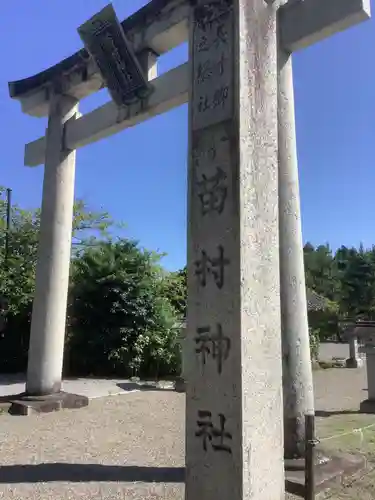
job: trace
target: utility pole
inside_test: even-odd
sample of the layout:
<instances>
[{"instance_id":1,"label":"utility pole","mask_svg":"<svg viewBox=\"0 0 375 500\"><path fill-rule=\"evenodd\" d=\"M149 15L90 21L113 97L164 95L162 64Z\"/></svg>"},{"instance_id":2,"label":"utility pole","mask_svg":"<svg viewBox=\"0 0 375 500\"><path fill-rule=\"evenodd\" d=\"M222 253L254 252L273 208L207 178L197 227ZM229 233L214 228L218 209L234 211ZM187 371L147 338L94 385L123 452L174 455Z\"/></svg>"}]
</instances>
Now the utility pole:
<instances>
[{"instance_id":1,"label":"utility pole","mask_svg":"<svg viewBox=\"0 0 375 500\"><path fill-rule=\"evenodd\" d=\"M6 203L6 227L5 242L4 263L6 264L8 259L9 253L9 240L11 224L11 200L12 190L9 188L7 188Z\"/></svg>"},{"instance_id":2,"label":"utility pole","mask_svg":"<svg viewBox=\"0 0 375 500\"><path fill-rule=\"evenodd\" d=\"M9 188L7 188L6 193L6 227L5 238L4 261L4 267L6 267L8 263L9 249L9 242L11 223L11 200L12 190ZM7 314L8 302L5 296L0 296L0 333L3 337L4 333L7 322Z\"/></svg>"}]
</instances>

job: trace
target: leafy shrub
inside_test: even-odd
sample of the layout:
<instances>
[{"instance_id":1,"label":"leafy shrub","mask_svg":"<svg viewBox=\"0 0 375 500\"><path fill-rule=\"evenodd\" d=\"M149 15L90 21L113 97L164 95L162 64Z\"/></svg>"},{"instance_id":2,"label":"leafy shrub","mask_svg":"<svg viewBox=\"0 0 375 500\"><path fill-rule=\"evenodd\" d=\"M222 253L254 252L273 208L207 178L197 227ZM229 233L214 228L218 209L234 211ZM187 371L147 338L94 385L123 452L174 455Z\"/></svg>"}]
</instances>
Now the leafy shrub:
<instances>
[{"instance_id":1,"label":"leafy shrub","mask_svg":"<svg viewBox=\"0 0 375 500\"><path fill-rule=\"evenodd\" d=\"M320 337L320 330L315 328L309 328L310 347L310 351L311 357L312 362L317 361L319 357Z\"/></svg>"},{"instance_id":2,"label":"leafy shrub","mask_svg":"<svg viewBox=\"0 0 375 500\"><path fill-rule=\"evenodd\" d=\"M69 310L70 324L67 344L68 351L66 367L70 373L79 374L130 376L159 376L177 372L179 365L179 350L176 344L176 315L168 299L162 295L164 277L158 265L159 255L139 249L136 242L125 240L119 240L115 242L108 241L91 248L84 249L73 262L73 284L71 292Z\"/></svg>"}]
</instances>

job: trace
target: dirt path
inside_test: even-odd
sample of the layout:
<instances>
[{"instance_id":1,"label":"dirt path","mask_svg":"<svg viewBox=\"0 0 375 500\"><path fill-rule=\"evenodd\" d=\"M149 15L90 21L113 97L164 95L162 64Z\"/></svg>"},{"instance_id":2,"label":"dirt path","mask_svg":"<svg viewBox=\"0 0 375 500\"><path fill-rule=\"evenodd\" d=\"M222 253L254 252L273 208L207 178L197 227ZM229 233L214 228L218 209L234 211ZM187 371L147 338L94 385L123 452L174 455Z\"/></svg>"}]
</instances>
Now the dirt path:
<instances>
[{"instance_id":1,"label":"dirt path","mask_svg":"<svg viewBox=\"0 0 375 500\"><path fill-rule=\"evenodd\" d=\"M20 499L65 500L69 499L142 500L146 499L183 500L184 434L184 395L166 390L152 391L148 390L115 397L93 400L88 408L26 418L4 415L0 416L0 499L9 500ZM365 372L361 370L336 369L316 372L315 377L317 408L320 413L320 427L326 437L332 430L329 424L339 417L342 412L353 411L356 418L363 418L355 413L361 400L365 397ZM336 499L360 498L364 500L375 498L373 487L364 485L367 489L359 497L341 496Z\"/></svg>"}]
</instances>

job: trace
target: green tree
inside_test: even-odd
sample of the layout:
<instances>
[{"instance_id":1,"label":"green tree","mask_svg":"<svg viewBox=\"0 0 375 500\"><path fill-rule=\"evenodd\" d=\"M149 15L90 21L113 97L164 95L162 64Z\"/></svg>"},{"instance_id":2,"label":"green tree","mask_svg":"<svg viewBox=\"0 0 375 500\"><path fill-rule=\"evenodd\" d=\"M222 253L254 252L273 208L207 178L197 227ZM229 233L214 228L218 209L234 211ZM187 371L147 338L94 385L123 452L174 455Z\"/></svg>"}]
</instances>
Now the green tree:
<instances>
[{"instance_id":1,"label":"green tree","mask_svg":"<svg viewBox=\"0 0 375 500\"><path fill-rule=\"evenodd\" d=\"M321 295L331 300L335 300L337 295L338 285L337 278L333 264L333 257L332 252L328 244L319 246L315 248L311 243L307 243L304 248L304 256L306 280L306 286Z\"/></svg>"},{"instance_id":2,"label":"green tree","mask_svg":"<svg viewBox=\"0 0 375 500\"><path fill-rule=\"evenodd\" d=\"M107 241L91 248L87 247L73 263L73 283L70 299L69 315L71 319L68 346L67 368L71 373L84 374L131 376L136 375L149 376L160 376L164 374L177 373L179 368L179 349L177 344L176 317L175 311L164 294L165 279L159 263L160 255L140 249L136 242L122 239L115 242Z\"/></svg>"},{"instance_id":3,"label":"green tree","mask_svg":"<svg viewBox=\"0 0 375 500\"><path fill-rule=\"evenodd\" d=\"M178 271L167 273L165 276L163 291L163 295L167 298L173 307L179 317L184 318L186 317L187 299L187 271L186 267Z\"/></svg>"},{"instance_id":4,"label":"green tree","mask_svg":"<svg viewBox=\"0 0 375 500\"><path fill-rule=\"evenodd\" d=\"M5 263L6 213L5 188L0 186L0 296L6 299L8 306L6 326L0 335L0 371L23 371L26 365L32 304L35 286L35 276L40 218L40 209L26 210L13 203L11 210L11 225L9 233L9 255ZM90 211L82 200L77 200L74 206L73 233L73 255L77 255L87 245L95 245L101 237L105 236L113 224L113 222L107 213Z\"/></svg>"},{"instance_id":5,"label":"green tree","mask_svg":"<svg viewBox=\"0 0 375 500\"><path fill-rule=\"evenodd\" d=\"M38 239L40 223L40 209L27 210L21 209L16 203L11 208L11 225L9 233L9 254L7 262L5 263L6 213L6 203L4 199L5 188L0 186L0 295L5 296L8 300L10 311L15 313L29 304L33 297L35 284L35 273L37 258ZM74 255L87 245L95 245L102 237L107 235L109 230L114 224L108 213L91 211L83 200L77 200L74 205L72 244Z\"/></svg>"},{"instance_id":6,"label":"green tree","mask_svg":"<svg viewBox=\"0 0 375 500\"><path fill-rule=\"evenodd\" d=\"M370 320L373 317L375 309L375 262L373 250L366 252L361 244L358 250L354 247L350 248L343 246L337 250L335 257L335 263L337 268L340 281L340 294L339 303L342 316L353 317L363 317Z\"/></svg>"}]
</instances>

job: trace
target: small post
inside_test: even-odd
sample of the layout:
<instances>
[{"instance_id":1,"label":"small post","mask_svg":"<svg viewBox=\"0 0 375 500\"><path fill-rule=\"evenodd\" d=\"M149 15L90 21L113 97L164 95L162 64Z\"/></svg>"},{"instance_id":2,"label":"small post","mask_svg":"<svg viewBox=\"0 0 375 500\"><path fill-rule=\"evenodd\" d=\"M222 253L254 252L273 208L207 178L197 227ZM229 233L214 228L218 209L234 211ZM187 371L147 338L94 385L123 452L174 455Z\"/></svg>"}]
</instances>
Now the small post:
<instances>
[{"instance_id":1,"label":"small post","mask_svg":"<svg viewBox=\"0 0 375 500\"><path fill-rule=\"evenodd\" d=\"M181 368L179 376L176 377L175 384L175 390L178 392L186 392L186 384L185 380L186 378L185 374L186 370L185 364L185 360L186 352L185 354L186 346L185 348L186 342L186 320L180 325L180 332L178 338L181 354Z\"/></svg>"},{"instance_id":2,"label":"small post","mask_svg":"<svg viewBox=\"0 0 375 500\"><path fill-rule=\"evenodd\" d=\"M9 239L10 235L11 219L11 198L12 190L9 188L7 188L6 207L6 225L5 244L4 263L6 264L8 259L9 253Z\"/></svg>"},{"instance_id":3,"label":"small post","mask_svg":"<svg viewBox=\"0 0 375 500\"><path fill-rule=\"evenodd\" d=\"M311 413L305 415L305 434L306 438L305 443L305 500L315 500L315 448L317 441L315 438L315 415Z\"/></svg>"}]
</instances>

